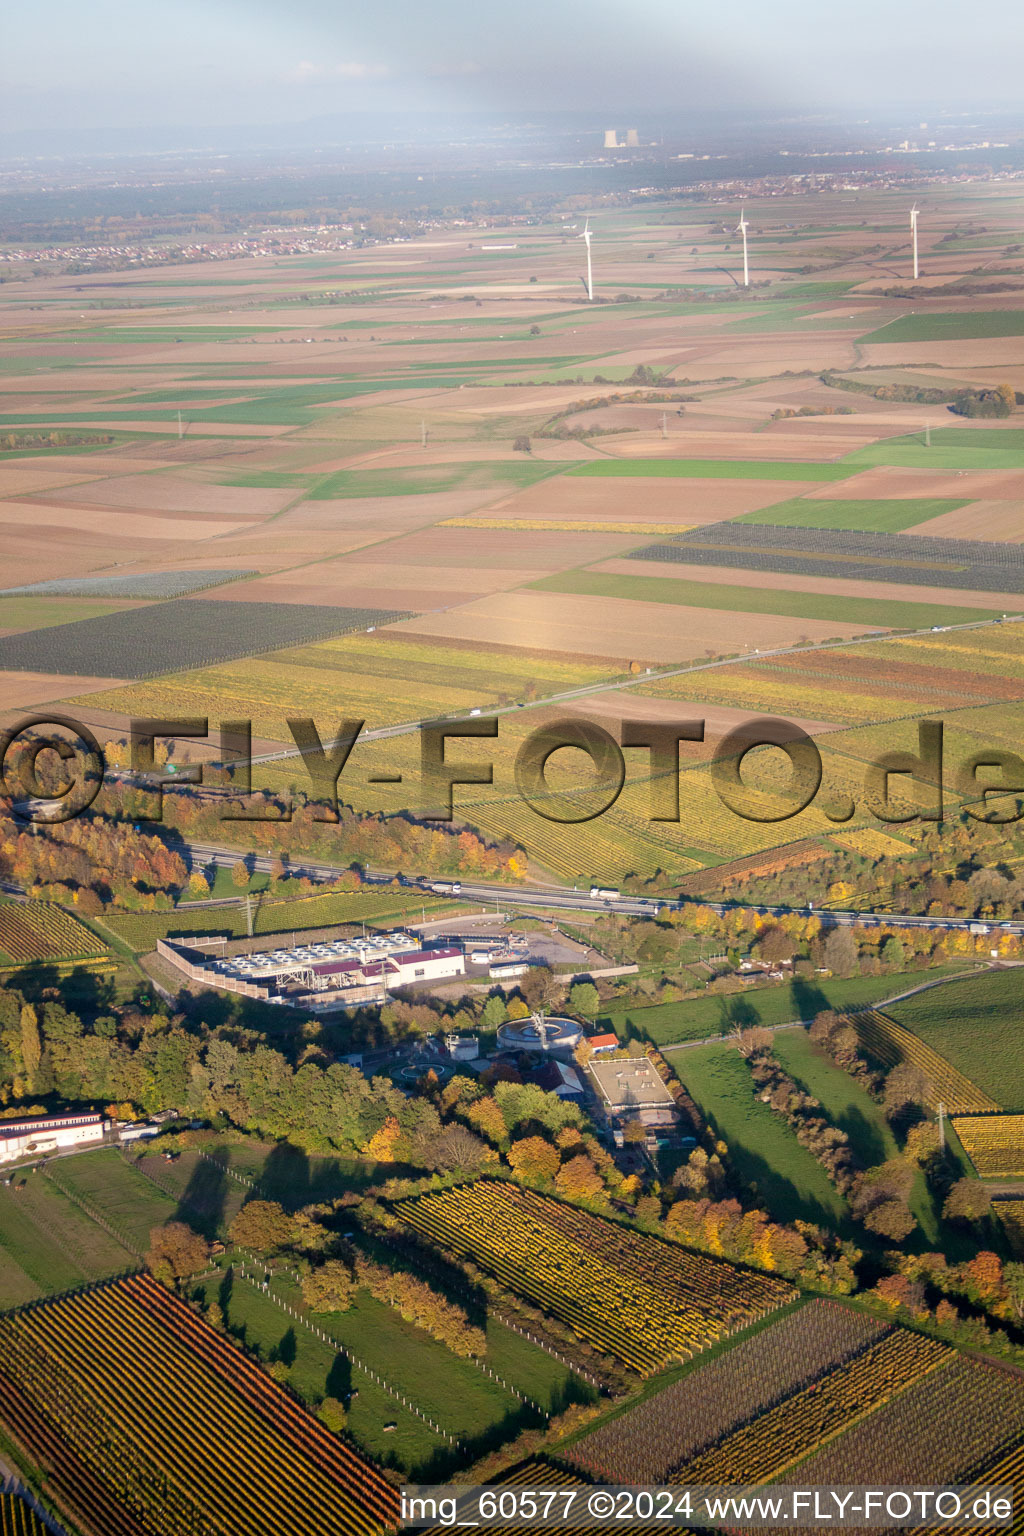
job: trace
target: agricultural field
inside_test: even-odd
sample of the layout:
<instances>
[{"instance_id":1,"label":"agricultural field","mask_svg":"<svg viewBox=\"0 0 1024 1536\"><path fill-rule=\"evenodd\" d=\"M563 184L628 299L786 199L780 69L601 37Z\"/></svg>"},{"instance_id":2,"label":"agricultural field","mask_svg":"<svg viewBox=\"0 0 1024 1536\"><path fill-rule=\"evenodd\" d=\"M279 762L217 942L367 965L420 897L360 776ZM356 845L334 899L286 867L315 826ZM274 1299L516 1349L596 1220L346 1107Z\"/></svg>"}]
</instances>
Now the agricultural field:
<instances>
[{"instance_id":1,"label":"agricultural field","mask_svg":"<svg viewBox=\"0 0 1024 1536\"><path fill-rule=\"evenodd\" d=\"M783 589L774 583L768 590L759 586L734 586L670 577L620 574L589 570L568 573L532 583L534 590L582 595L615 600L631 599L643 602L758 615L763 614L872 628L921 628L935 624L969 623L988 617L985 609L848 596L816 595ZM692 546L665 556L666 546L652 546L651 554L631 558L689 560ZM840 569L812 574L845 575L847 571ZM735 563L760 565L755 556ZM713 564L732 564L728 558L718 561L716 549ZM766 563L769 569L776 569L774 553ZM863 569L850 569L849 576L863 576ZM797 575L806 568L795 567Z\"/></svg>"},{"instance_id":2,"label":"agricultural field","mask_svg":"<svg viewBox=\"0 0 1024 1536\"><path fill-rule=\"evenodd\" d=\"M394 1210L401 1220L444 1248L473 1259L510 1288L565 1323L582 1338L644 1375L673 1359L684 1359L793 1298L793 1289L781 1280L745 1273L728 1264L688 1252L510 1184L481 1180L449 1190L395 1203Z\"/></svg>"},{"instance_id":3,"label":"agricultural field","mask_svg":"<svg viewBox=\"0 0 1024 1536\"><path fill-rule=\"evenodd\" d=\"M800 1476L812 1485L840 1475L865 1484L880 1481L926 1486L971 1479L981 1462L1020 1443L1024 1435L1024 1386L1016 1373L936 1346L934 1341L912 1336L942 1352L932 1368L913 1379L910 1372L903 1390L896 1392L830 1443L824 1445L800 1464Z\"/></svg>"},{"instance_id":4,"label":"agricultural field","mask_svg":"<svg viewBox=\"0 0 1024 1536\"><path fill-rule=\"evenodd\" d=\"M1024 315L1015 310L996 310L992 311L973 311L969 313L939 312L904 315L890 322L882 328L861 337L860 341L865 344L880 343L889 344L924 341L942 341L981 338L986 339L1024 335Z\"/></svg>"},{"instance_id":5,"label":"agricultural field","mask_svg":"<svg viewBox=\"0 0 1024 1536\"><path fill-rule=\"evenodd\" d=\"M0 968L6 961L19 965L48 960L104 959L110 952L95 933L56 904L40 902L18 903L6 901L0 903Z\"/></svg>"},{"instance_id":6,"label":"agricultural field","mask_svg":"<svg viewBox=\"0 0 1024 1536\"><path fill-rule=\"evenodd\" d=\"M345 1313L305 1313L298 1287L289 1280L275 1277L269 1293L234 1272L226 1285L222 1274L200 1283L205 1297L222 1305L229 1330L257 1347L267 1361L296 1352L288 1376L289 1386L312 1407L326 1395L345 1396L352 1390L348 1428L360 1446L379 1462L415 1476L440 1455L451 1454L451 1437L467 1448L501 1437L505 1423L536 1422L537 1413L489 1375L489 1369L546 1410L569 1392L569 1369L493 1318L486 1322L487 1351L480 1364L460 1358L386 1305L361 1291ZM283 1307L292 1307L309 1326L298 1323ZM409 1410L416 1407L425 1419Z\"/></svg>"},{"instance_id":7,"label":"agricultural field","mask_svg":"<svg viewBox=\"0 0 1024 1536\"><path fill-rule=\"evenodd\" d=\"M787 1468L936 1369L951 1363L955 1354L939 1341L898 1328L793 1394L725 1437L712 1448L688 1460L673 1473L673 1481L688 1483L731 1484L739 1482L757 1484L779 1480Z\"/></svg>"},{"instance_id":8,"label":"agricultural field","mask_svg":"<svg viewBox=\"0 0 1024 1536\"><path fill-rule=\"evenodd\" d=\"M283 1534L308 1529L307 1504L312 1501L337 1531L374 1533L396 1524L396 1495L373 1465L299 1408L287 1394L148 1276L137 1276L0 1318L0 1422L17 1451L45 1472L47 1495L60 1514L95 1536L124 1536L141 1528L158 1536L196 1527L233 1536L265 1536L269 1524Z\"/></svg>"},{"instance_id":9,"label":"agricultural field","mask_svg":"<svg viewBox=\"0 0 1024 1536\"><path fill-rule=\"evenodd\" d=\"M726 1035L738 1024L771 1026L796 1022L811 1023L818 1012L830 1009L841 1011L863 1008L900 988L901 977L818 978L729 995L717 995L603 1013L599 1022L615 1029L621 1038L648 1041L662 1047Z\"/></svg>"},{"instance_id":10,"label":"agricultural field","mask_svg":"<svg viewBox=\"0 0 1024 1536\"><path fill-rule=\"evenodd\" d=\"M997 1179L1003 1177L1024 1177L1024 1115L1002 1114L955 1116L952 1123L961 1144L979 1177L983 1179Z\"/></svg>"},{"instance_id":11,"label":"agricultural field","mask_svg":"<svg viewBox=\"0 0 1024 1536\"><path fill-rule=\"evenodd\" d=\"M958 1105L963 1113L984 1113L1001 1107L1009 1111L1024 1111L1024 1062L1020 1024L1020 995L1018 974L1011 970L989 972L944 986L938 995L924 993L895 1004L887 1011L898 1025L917 1036L926 1048L938 1053L964 1078L976 1084L981 1097L969 1096ZM954 1103L947 1099L947 1111L954 1111Z\"/></svg>"},{"instance_id":12,"label":"agricultural field","mask_svg":"<svg viewBox=\"0 0 1024 1536\"><path fill-rule=\"evenodd\" d=\"M940 1101L951 1114L982 1113L1000 1108L979 1086L899 1021L899 1004L892 1015L873 1009L850 1013L850 1021L856 1030L860 1044L865 1053L886 1068L905 1062L919 1067L929 1082L929 1106L936 1110ZM917 1003L918 1010L929 1005L933 1012L944 1012L950 1006L945 987L937 997L908 1000Z\"/></svg>"},{"instance_id":13,"label":"agricultural field","mask_svg":"<svg viewBox=\"0 0 1024 1536\"><path fill-rule=\"evenodd\" d=\"M816 1299L738 1341L707 1363L698 1362L682 1378L610 1417L569 1445L561 1457L597 1482L635 1484L664 1483L674 1469L719 1442L738 1427L810 1384L835 1366L859 1354L887 1333L886 1324L832 1302Z\"/></svg>"},{"instance_id":14,"label":"agricultural field","mask_svg":"<svg viewBox=\"0 0 1024 1536\"><path fill-rule=\"evenodd\" d=\"M670 1055L671 1065L714 1132L728 1146L730 1163L748 1195L775 1220L789 1222L798 1219L844 1229L850 1222L848 1206L810 1151L802 1145L783 1119L758 1098L748 1066L733 1046L724 1043L691 1047Z\"/></svg>"},{"instance_id":15,"label":"agricultural field","mask_svg":"<svg viewBox=\"0 0 1024 1536\"><path fill-rule=\"evenodd\" d=\"M184 598L173 604L158 603L139 609L125 610L103 617L0 639L0 669L31 672L64 671L77 676L125 675L140 678L183 667L198 667L304 643L394 620L401 615L374 610L293 603L263 604L240 601L229 606L206 599Z\"/></svg>"},{"instance_id":16,"label":"agricultural field","mask_svg":"<svg viewBox=\"0 0 1024 1536\"><path fill-rule=\"evenodd\" d=\"M47 1536L47 1527L27 1502L14 1492L0 1494L0 1536Z\"/></svg>"},{"instance_id":17,"label":"agricultural field","mask_svg":"<svg viewBox=\"0 0 1024 1536\"><path fill-rule=\"evenodd\" d=\"M142 1254L148 1249L152 1229L177 1218L177 1203L131 1165L114 1148L104 1148L61 1159L57 1168L49 1175L69 1198L79 1201L89 1215L106 1223L121 1238Z\"/></svg>"},{"instance_id":18,"label":"agricultural field","mask_svg":"<svg viewBox=\"0 0 1024 1536\"><path fill-rule=\"evenodd\" d=\"M403 919L410 910L416 913L450 907L437 898L384 890L371 892L336 892L282 900L266 899L254 906L253 929L255 935L285 935L352 922L386 923ZM239 938L247 933L245 909L235 907L210 909L199 907L162 913L106 913L103 924L139 954L154 949L158 939L197 933L215 933Z\"/></svg>"},{"instance_id":19,"label":"agricultural field","mask_svg":"<svg viewBox=\"0 0 1024 1536\"><path fill-rule=\"evenodd\" d=\"M597 460L571 469L568 473L574 476L645 478L773 479L824 482L849 478L849 472L840 466L826 464L771 460L667 459L660 458L639 461L607 459Z\"/></svg>"},{"instance_id":20,"label":"agricultural field","mask_svg":"<svg viewBox=\"0 0 1024 1536\"><path fill-rule=\"evenodd\" d=\"M161 600L179 597L249 575L249 571L236 569L227 570L205 569L196 571L184 570L101 577L58 578L0 592L0 597L35 596Z\"/></svg>"},{"instance_id":21,"label":"agricultural field","mask_svg":"<svg viewBox=\"0 0 1024 1536\"><path fill-rule=\"evenodd\" d=\"M936 538L922 535L859 532L833 527L785 527L733 521L707 525L676 536L670 544L648 546L631 554L630 558L645 561L669 561L692 565L759 570L829 579L853 579L916 586L1018 595L1024 593L1024 552L1019 545Z\"/></svg>"},{"instance_id":22,"label":"agricultural field","mask_svg":"<svg viewBox=\"0 0 1024 1536\"><path fill-rule=\"evenodd\" d=\"M0 1187L0 1249L4 1261L0 1268L0 1306L8 1307L115 1275L138 1264L138 1254L93 1220L52 1181L36 1170L14 1172L11 1184Z\"/></svg>"},{"instance_id":23,"label":"agricultural field","mask_svg":"<svg viewBox=\"0 0 1024 1536\"><path fill-rule=\"evenodd\" d=\"M897 533L938 517L955 512L970 503L948 498L922 498L859 500L851 499L829 500L817 494L781 502L755 512L746 513L735 519L736 523L884 533Z\"/></svg>"}]
</instances>

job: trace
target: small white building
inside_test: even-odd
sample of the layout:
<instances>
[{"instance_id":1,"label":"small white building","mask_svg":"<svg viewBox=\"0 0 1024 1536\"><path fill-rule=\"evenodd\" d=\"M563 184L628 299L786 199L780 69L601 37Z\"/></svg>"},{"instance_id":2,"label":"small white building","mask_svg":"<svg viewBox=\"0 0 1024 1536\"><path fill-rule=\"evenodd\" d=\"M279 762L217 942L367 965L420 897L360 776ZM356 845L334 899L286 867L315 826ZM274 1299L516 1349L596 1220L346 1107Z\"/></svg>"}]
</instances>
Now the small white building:
<instances>
[{"instance_id":1,"label":"small white building","mask_svg":"<svg viewBox=\"0 0 1024 1536\"><path fill-rule=\"evenodd\" d=\"M140 1123L125 1126L118 1131L119 1140L123 1143L130 1143L145 1139L153 1139L161 1133L162 1128L161 1124L147 1123Z\"/></svg>"},{"instance_id":2,"label":"small white building","mask_svg":"<svg viewBox=\"0 0 1024 1536\"><path fill-rule=\"evenodd\" d=\"M445 1036L445 1045L448 1055L455 1061L473 1061L480 1058L480 1046L478 1037L474 1035L460 1035L452 1033Z\"/></svg>"},{"instance_id":3,"label":"small white building","mask_svg":"<svg viewBox=\"0 0 1024 1536\"><path fill-rule=\"evenodd\" d=\"M0 1162L8 1162L24 1156L32 1156L101 1141L107 1128L107 1123L99 1113L38 1117L21 1120L0 1121Z\"/></svg>"}]
</instances>

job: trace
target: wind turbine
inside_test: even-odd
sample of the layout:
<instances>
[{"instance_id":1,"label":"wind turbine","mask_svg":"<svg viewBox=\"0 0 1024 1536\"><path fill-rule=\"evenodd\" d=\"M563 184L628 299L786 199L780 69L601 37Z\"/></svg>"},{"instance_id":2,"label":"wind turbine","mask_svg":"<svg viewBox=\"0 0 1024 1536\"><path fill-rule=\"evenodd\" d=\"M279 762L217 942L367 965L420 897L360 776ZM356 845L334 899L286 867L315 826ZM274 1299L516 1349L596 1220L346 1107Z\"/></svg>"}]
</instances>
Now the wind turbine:
<instances>
[{"instance_id":1,"label":"wind turbine","mask_svg":"<svg viewBox=\"0 0 1024 1536\"><path fill-rule=\"evenodd\" d=\"M589 217L588 215L581 237L586 243L587 275L585 285L588 301L593 301L592 258L591 251L591 243L592 237L589 227Z\"/></svg>"},{"instance_id":2,"label":"wind turbine","mask_svg":"<svg viewBox=\"0 0 1024 1536\"><path fill-rule=\"evenodd\" d=\"M744 216L744 211L741 207L741 215L740 220L736 228L742 235L743 251L744 287L749 286L749 276L748 253L747 234L749 225Z\"/></svg>"},{"instance_id":3,"label":"wind turbine","mask_svg":"<svg viewBox=\"0 0 1024 1536\"><path fill-rule=\"evenodd\" d=\"M913 277L916 282L919 277L918 242L918 209L916 203L910 211L910 227L912 235L913 253Z\"/></svg>"}]
</instances>

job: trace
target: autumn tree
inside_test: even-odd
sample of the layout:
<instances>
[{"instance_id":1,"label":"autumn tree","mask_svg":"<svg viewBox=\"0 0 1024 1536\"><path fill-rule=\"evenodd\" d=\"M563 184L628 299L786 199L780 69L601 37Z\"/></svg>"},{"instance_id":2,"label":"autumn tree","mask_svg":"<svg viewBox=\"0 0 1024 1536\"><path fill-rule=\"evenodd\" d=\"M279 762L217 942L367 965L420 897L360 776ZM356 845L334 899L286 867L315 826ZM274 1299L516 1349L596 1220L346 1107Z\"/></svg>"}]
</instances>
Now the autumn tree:
<instances>
[{"instance_id":1,"label":"autumn tree","mask_svg":"<svg viewBox=\"0 0 1024 1536\"><path fill-rule=\"evenodd\" d=\"M313 1312L345 1312L351 1307L356 1287L356 1281L348 1265L337 1259L330 1259L319 1267L311 1270L303 1279L301 1285L303 1301Z\"/></svg>"},{"instance_id":2,"label":"autumn tree","mask_svg":"<svg viewBox=\"0 0 1024 1536\"><path fill-rule=\"evenodd\" d=\"M394 1115L390 1115L368 1141L365 1148L366 1157L379 1162L397 1162L396 1146L401 1134L401 1127L398 1120Z\"/></svg>"},{"instance_id":3,"label":"autumn tree","mask_svg":"<svg viewBox=\"0 0 1024 1536\"><path fill-rule=\"evenodd\" d=\"M536 1179L548 1179L553 1178L559 1167L560 1160L558 1150L542 1137L534 1135L514 1141L507 1154L509 1163L518 1175Z\"/></svg>"},{"instance_id":4,"label":"autumn tree","mask_svg":"<svg viewBox=\"0 0 1024 1536\"><path fill-rule=\"evenodd\" d=\"M42 1055L42 1046L36 1010L31 1004L25 1004L20 1010L21 1055L28 1091L34 1090L37 1082Z\"/></svg>"},{"instance_id":5,"label":"autumn tree","mask_svg":"<svg viewBox=\"0 0 1024 1536\"><path fill-rule=\"evenodd\" d=\"M1008 1298L1017 1318L1024 1318L1024 1264L1016 1262L1009 1262L1003 1268L1003 1282Z\"/></svg>"},{"instance_id":6,"label":"autumn tree","mask_svg":"<svg viewBox=\"0 0 1024 1536\"><path fill-rule=\"evenodd\" d=\"M243 889L249 885L250 879L250 871L245 861L239 858L232 867L231 875L233 884L236 888Z\"/></svg>"},{"instance_id":7,"label":"autumn tree","mask_svg":"<svg viewBox=\"0 0 1024 1536\"><path fill-rule=\"evenodd\" d=\"M246 1203L232 1220L229 1229L231 1240L239 1246L263 1253L271 1253L289 1246L294 1236L295 1224L293 1219L278 1202L255 1199Z\"/></svg>"},{"instance_id":8,"label":"autumn tree","mask_svg":"<svg viewBox=\"0 0 1024 1536\"><path fill-rule=\"evenodd\" d=\"M505 1141L508 1134L508 1128L499 1106L494 1098L488 1095L470 1106L467 1117L476 1130L495 1146Z\"/></svg>"},{"instance_id":9,"label":"autumn tree","mask_svg":"<svg viewBox=\"0 0 1024 1536\"><path fill-rule=\"evenodd\" d=\"M151 1229L149 1250L146 1256L146 1264L156 1278L167 1283L200 1273L209 1262L210 1246L206 1239L183 1222L174 1221Z\"/></svg>"},{"instance_id":10,"label":"autumn tree","mask_svg":"<svg viewBox=\"0 0 1024 1536\"><path fill-rule=\"evenodd\" d=\"M450 1171L475 1171L494 1155L483 1140L466 1127L456 1124L445 1127L432 1144L432 1162L437 1168Z\"/></svg>"},{"instance_id":11,"label":"autumn tree","mask_svg":"<svg viewBox=\"0 0 1024 1536\"><path fill-rule=\"evenodd\" d=\"M568 1159L558 1170L556 1177L556 1188L569 1199L590 1199L602 1193L604 1188L603 1180L591 1160L584 1154L579 1154Z\"/></svg>"},{"instance_id":12,"label":"autumn tree","mask_svg":"<svg viewBox=\"0 0 1024 1536\"><path fill-rule=\"evenodd\" d=\"M347 1412L343 1403L335 1397L325 1397L317 1408L317 1415L326 1428L334 1433L339 1433L346 1427L347 1419Z\"/></svg>"},{"instance_id":13,"label":"autumn tree","mask_svg":"<svg viewBox=\"0 0 1024 1536\"><path fill-rule=\"evenodd\" d=\"M975 1178L965 1177L956 1181L950 1189L943 1207L943 1217L947 1220L971 1223L983 1220L991 1211L991 1197L986 1187Z\"/></svg>"},{"instance_id":14,"label":"autumn tree","mask_svg":"<svg viewBox=\"0 0 1024 1536\"><path fill-rule=\"evenodd\" d=\"M582 1015L586 1018L595 1018L600 1002L598 988L591 982L583 981L575 983L571 988L569 995L569 1006L573 1011Z\"/></svg>"},{"instance_id":15,"label":"autumn tree","mask_svg":"<svg viewBox=\"0 0 1024 1536\"><path fill-rule=\"evenodd\" d=\"M933 1091L931 1082L921 1068L910 1062L902 1062L893 1067L886 1077L883 1092L883 1104L887 1115L890 1119L901 1114L910 1106L923 1106L928 1103Z\"/></svg>"},{"instance_id":16,"label":"autumn tree","mask_svg":"<svg viewBox=\"0 0 1024 1536\"><path fill-rule=\"evenodd\" d=\"M830 931L824 945L824 958L826 967L839 977L849 977L856 971L858 962L858 947L855 939L848 927L836 927Z\"/></svg>"},{"instance_id":17,"label":"autumn tree","mask_svg":"<svg viewBox=\"0 0 1024 1536\"><path fill-rule=\"evenodd\" d=\"M870 1207L863 1216L864 1225L870 1230L895 1241L900 1241L916 1228L916 1221L905 1202L894 1198L887 1198Z\"/></svg>"}]
</instances>

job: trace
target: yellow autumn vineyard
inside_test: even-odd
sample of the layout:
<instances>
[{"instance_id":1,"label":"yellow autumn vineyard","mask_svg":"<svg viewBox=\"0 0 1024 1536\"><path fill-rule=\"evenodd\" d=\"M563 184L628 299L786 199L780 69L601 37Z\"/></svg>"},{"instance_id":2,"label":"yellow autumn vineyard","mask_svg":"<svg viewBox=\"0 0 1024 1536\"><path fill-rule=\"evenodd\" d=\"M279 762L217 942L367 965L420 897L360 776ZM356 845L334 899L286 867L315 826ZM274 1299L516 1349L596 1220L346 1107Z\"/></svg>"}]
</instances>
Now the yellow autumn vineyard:
<instances>
[{"instance_id":1,"label":"yellow autumn vineyard","mask_svg":"<svg viewBox=\"0 0 1024 1536\"><path fill-rule=\"evenodd\" d=\"M734 1432L716 1446L682 1466L671 1478L675 1482L694 1484L756 1484L773 1480L791 1463L937 1367L955 1358L953 1351L936 1340L899 1328L854 1358Z\"/></svg>"},{"instance_id":2,"label":"yellow autumn vineyard","mask_svg":"<svg viewBox=\"0 0 1024 1536\"><path fill-rule=\"evenodd\" d=\"M0 1411L7 1436L44 1472L48 1498L75 1527L95 1536L180 1536L185 1531L226 1536L308 1536L310 1510L317 1510L316 1528L348 1536L374 1536L397 1525L397 1495L374 1466L295 1404L293 1399L151 1277L141 1274L5 1314L0 1320Z\"/></svg>"},{"instance_id":3,"label":"yellow autumn vineyard","mask_svg":"<svg viewBox=\"0 0 1024 1536\"><path fill-rule=\"evenodd\" d=\"M404 1223L461 1257L470 1257L511 1289L567 1324L577 1335L644 1375L672 1360L684 1359L791 1300L797 1293L787 1281L738 1269L726 1262L690 1252L509 1183L483 1180L396 1203L393 1209Z\"/></svg>"},{"instance_id":4,"label":"yellow autumn vineyard","mask_svg":"<svg viewBox=\"0 0 1024 1536\"><path fill-rule=\"evenodd\" d=\"M935 1110L941 1101L950 1114L983 1113L1000 1109L999 1105L921 1039L879 1010L869 1009L849 1015L849 1022L855 1027L860 1042L867 1052L886 1068L908 1062L920 1068L930 1083L929 1104Z\"/></svg>"},{"instance_id":5,"label":"yellow autumn vineyard","mask_svg":"<svg viewBox=\"0 0 1024 1536\"><path fill-rule=\"evenodd\" d=\"M1024 1114L994 1114L978 1116L955 1117L952 1123L963 1147L980 1178L1024 1175Z\"/></svg>"}]
</instances>

